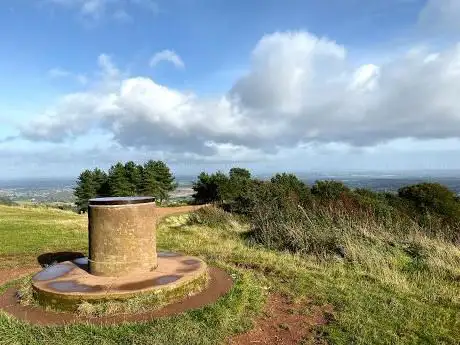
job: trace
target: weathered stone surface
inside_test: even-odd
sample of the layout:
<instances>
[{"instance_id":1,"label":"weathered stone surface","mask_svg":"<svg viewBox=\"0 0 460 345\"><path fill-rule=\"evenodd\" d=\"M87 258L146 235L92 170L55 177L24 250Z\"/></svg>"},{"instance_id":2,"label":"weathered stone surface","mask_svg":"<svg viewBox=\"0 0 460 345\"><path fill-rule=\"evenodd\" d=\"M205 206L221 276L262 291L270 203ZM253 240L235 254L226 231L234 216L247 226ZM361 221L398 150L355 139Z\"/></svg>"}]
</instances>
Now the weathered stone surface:
<instances>
[{"instance_id":1,"label":"weathered stone surface","mask_svg":"<svg viewBox=\"0 0 460 345\"><path fill-rule=\"evenodd\" d=\"M198 258L172 253L159 253L158 258L158 266L156 270L146 273L139 273L121 277L115 277L95 276L80 268L77 261L82 259L61 263L54 266L53 274L42 274L43 271L36 274L32 279L32 285L36 296L40 304L53 306L58 309L73 309L83 301L99 301L130 298L140 294L153 293L163 293L174 294L176 290L181 295L186 296L188 289L197 290L197 285L203 288L207 275L207 266L205 262Z\"/></svg>"},{"instance_id":2,"label":"weathered stone surface","mask_svg":"<svg viewBox=\"0 0 460 345\"><path fill-rule=\"evenodd\" d=\"M89 247L89 258L80 257L47 268L32 278L32 285L37 299L41 304L52 306L58 309L74 309L83 301L103 302L109 300L125 299L149 293L171 300L201 290L207 283L208 272L206 263L200 259L175 253L156 252L156 228L157 220L154 199L149 197L125 197L121 198L99 198L90 200L88 213Z\"/></svg>"},{"instance_id":3,"label":"weathered stone surface","mask_svg":"<svg viewBox=\"0 0 460 345\"><path fill-rule=\"evenodd\" d=\"M156 242L156 224L155 205L152 198L107 198L90 200L88 216L89 224L89 267L90 273L97 276L116 277L149 272L155 269L157 265Z\"/></svg>"}]
</instances>

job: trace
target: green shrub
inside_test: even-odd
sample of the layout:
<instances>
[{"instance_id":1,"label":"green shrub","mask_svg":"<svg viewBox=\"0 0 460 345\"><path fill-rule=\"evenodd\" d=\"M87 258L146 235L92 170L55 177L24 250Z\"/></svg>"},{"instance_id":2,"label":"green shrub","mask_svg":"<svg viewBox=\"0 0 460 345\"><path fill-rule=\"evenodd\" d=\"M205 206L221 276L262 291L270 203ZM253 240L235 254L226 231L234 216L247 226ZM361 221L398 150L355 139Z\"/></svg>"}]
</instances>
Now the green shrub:
<instances>
[{"instance_id":1,"label":"green shrub","mask_svg":"<svg viewBox=\"0 0 460 345\"><path fill-rule=\"evenodd\" d=\"M13 206L18 204L10 199L11 198L5 197L0 197L0 205Z\"/></svg>"},{"instance_id":2,"label":"green shrub","mask_svg":"<svg viewBox=\"0 0 460 345\"><path fill-rule=\"evenodd\" d=\"M316 181L311 190L312 194L323 199L328 200L332 200L340 198L341 195L350 191L350 189L341 182L332 180L324 180L322 181Z\"/></svg>"},{"instance_id":3,"label":"green shrub","mask_svg":"<svg viewBox=\"0 0 460 345\"><path fill-rule=\"evenodd\" d=\"M228 176L220 172L210 175L202 173L193 187L197 193L193 196L197 203L213 202L228 212L243 215L250 219L256 239L272 248L283 249L294 251L309 251L318 249L318 243L330 243L323 246L327 251L336 245L328 245L336 240L336 234L329 235L330 227L324 232L314 228L304 218L315 219L324 226L336 227L343 223L344 217L357 224L371 222L389 232L397 232L407 236L406 229L412 229L415 223L421 232L431 237L439 237L455 242L460 241L460 203L454 193L444 186L434 183L425 183L401 188L397 194L375 192L361 188L352 191L341 182L332 180L316 181L310 190L306 184L294 175L285 173L275 175L268 181L261 181L251 178L250 172L245 169L232 168Z\"/></svg>"},{"instance_id":4,"label":"green shrub","mask_svg":"<svg viewBox=\"0 0 460 345\"><path fill-rule=\"evenodd\" d=\"M220 172L215 173L210 175L204 172L202 172L198 177L197 181L193 184L193 189L195 192L193 196L196 204L202 204L219 202L223 201L224 195L223 195L227 186L228 181L228 177L224 174Z\"/></svg>"},{"instance_id":5,"label":"green shrub","mask_svg":"<svg viewBox=\"0 0 460 345\"><path fill-rule=\"evenodd\" d=\"M302 205L307 205L311 200L311 195L310 190L307 185L293 174L288 174L284 173L282 174L277 174L271 178L271 183L278 188L277 189L281 196L288 198L292 201Z\"/></svg>"},{"instance_id":6,"label":"green shrub","mask_svg":"<svg viewBox=\"0 0 460 345\"><path fill-rule=\"evenodd\" d=\"M454 192L453 192L446 187L438 183L423 183L399 188L398 195L401 200L399 206L416 221L428 230L432 235L439 236L451 241L460 241L460 205Z\"/></svg>"},{"instance_id":7,"label":"green shrub","mask_svg":"<svg viewBox=\"0 0 460 345\"><path fill-rule=\"evenodd\" d=\"M260 183L252 196L254 205L248 217L251 227L251 235L252 239L272 249L303 253L329 254L340 252L340 230L335 229L333 217L327 217L327 213L316 212L316 208L304 208L299 202L299 195L293 190L288 197L286 186L280 183L265 182Z\"/></svg>"},{"instance_id":8,"label":"green shrub","mask_svg":"<svg viewBox=\"0 0 460 345\"><path fill-rule=\"evenodd\" d=\"M399 189L398 194L400 197L412 202L421 212L435 212L441 215L452 217L458 217L460 213L460 205L457 201L455 193L450 190L446 187L437 183L423 183L409 186Z\"/></svg>"},{"instance_id":9,"label":"green shrub","mask_svg":"<svg viewBox=\"0 0 460 345\"><path fill-rule=\"evenodd\" d=\"M189 214L189 218L188 223L192 225L193 224L204 225L210 227L222 227L227 225L232 219L231 214L220 208L213 206L207 206L198 209L193 212Z\"/></svg>"}]
</instances>

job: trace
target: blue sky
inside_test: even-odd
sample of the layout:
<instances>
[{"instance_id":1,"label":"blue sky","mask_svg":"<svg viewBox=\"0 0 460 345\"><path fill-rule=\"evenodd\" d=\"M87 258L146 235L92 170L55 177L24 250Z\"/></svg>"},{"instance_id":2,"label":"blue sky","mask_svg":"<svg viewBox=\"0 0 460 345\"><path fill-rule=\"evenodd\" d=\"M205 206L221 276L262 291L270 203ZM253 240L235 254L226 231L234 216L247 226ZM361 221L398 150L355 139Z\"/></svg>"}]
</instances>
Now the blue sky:
<instances>
[{"instance_id":1,"label":"blue sky","mask_svg":"<svg viewBox=\"0 0 460 345\"><path fill-rule=\"evenodd\" d=\"M98 166L105 168L117 160L165 159L178 174L227 168L235 163L259 171L460 169L460 106L457 100L460 88L460 2L456 0L262 0L240 1L208 0L4 0L0 5L0 130L0 178L40 176L74 176L83 169Z\"/></svg>"}]
</instances>

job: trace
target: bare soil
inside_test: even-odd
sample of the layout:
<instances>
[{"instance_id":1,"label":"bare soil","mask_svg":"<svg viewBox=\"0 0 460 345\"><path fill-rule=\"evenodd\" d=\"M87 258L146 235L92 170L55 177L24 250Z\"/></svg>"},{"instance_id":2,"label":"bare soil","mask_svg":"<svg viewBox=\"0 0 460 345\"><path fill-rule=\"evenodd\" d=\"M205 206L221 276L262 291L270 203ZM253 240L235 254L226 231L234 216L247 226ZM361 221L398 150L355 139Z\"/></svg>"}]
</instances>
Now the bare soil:
<instances>
[{"instance_id":1,"label":"bare soil","mask_svg":"<svg viewBox=\"0 0 460 345\"><path fill-rule=\"evenodd\" d=\"M17 279L40 270L40 266L36 265L34 268L33 266L27 267L10 269L6 269L0 270L0 285L2 285L12 280Z\"/></svg>"},{"instance_id":2,"label":"bare soil","mask_svg":"<svg viewBox=\"0 0 460 345\"><path fill-rule=\"evenodd\" d=\"M253 329L245 333L234 336L230 339L228 344L233 345L270 345L274 344L281 345L308 344L325 344L324 341L318 339L315 334L315 330L318 326L326 324L330 317L332 308L328 306L322 307L315 306L307 309L309 313L305 312L305 305L291 303L285 297L278 295L271 295L267 303L263 316L256 320Z\"/></svg>"},{"instance_id":3,"label":"bare soil","mask_svg":"<svg viewBox=\"0 0 460 345\"><path fill-rule=\"evenodd\" d=\"M159 219L160 219L170 215L188 213L194 211L199 208L204 206L199 205L195 206L194 205L190 205L188 206L168 207L157 207L156 210Z\"/></svg>"}]
</instances>

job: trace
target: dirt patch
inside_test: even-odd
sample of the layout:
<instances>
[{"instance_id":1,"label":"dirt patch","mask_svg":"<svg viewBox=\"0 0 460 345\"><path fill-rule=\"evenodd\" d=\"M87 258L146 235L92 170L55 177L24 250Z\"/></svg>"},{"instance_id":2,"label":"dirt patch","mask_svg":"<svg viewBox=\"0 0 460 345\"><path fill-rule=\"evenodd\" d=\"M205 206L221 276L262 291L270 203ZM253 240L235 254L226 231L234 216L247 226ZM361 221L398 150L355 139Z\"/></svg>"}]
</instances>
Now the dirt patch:
<instances>
[{"instance_id":1,"label":"dirt patch","mask_svg":"<svg viewBox=\"0 0 460 345\"><path fill-rule=\"evenodd\" d=\"M201 292L178 302L170 304L159 310L136 314L126 314L102 317L92 317L82 316L71 313L46 311L42 308L31 306L23 306L18 303L15 295L16 289L12 288L7 290L4 294L0 296L0 308L6 312L23 321L35 324L48 325L59 325L75 323L114 324L118 324L126 322L136 322L147 321L155 318L174 315L189 310L198 308L215 302L229 291L233 283L231 277L223 270L213 267L209 268L210 280L208 287Z\"/></svg>"},{"instance_id":2,"label":"dirt patch","mask_svg":"<svg viewBox=\"0 0 460 345\"><path fill-rule=\"evenodd\" d=\"M159 219L163 218L170 215L188 213L194 211L203 206L199 205L195 206L194 205L190 205L188 206L168 207L157 207L156 209L156 213Z\"/></svg>"},{"instance_id":3,"label":"dirt patch","mask_svg":"<svg viewBox=\"0 0 460 345\"><path fill-rule=\"evenodd\" d=\"M39 271L40 267L36 266L37 267L26 267L10 269L6 269L0 270L0 285L2 285L8 282L9 281L20 278L29 274Z\"/></svg>"},{"instance_id":4,"label":"dirt patch","mask_svg":"<svg viewBox=\"0 0 460 345\"><path fill-rule=\"evenodd\" d=\"M263 316L256 320L253 329L245 333L232 337L227 344L234 345L270 345L275 344L280 345L309 344L326 344L319 339L315 339L314 330L317 326L326 324L328 321L328 316L331 312L332 308L326 307L316 307L308 308L308 313L304 312L306 308L299 304L290 303L286 298L279 295L271 295L265 308Z\"/></svg>"}]
</instances>

